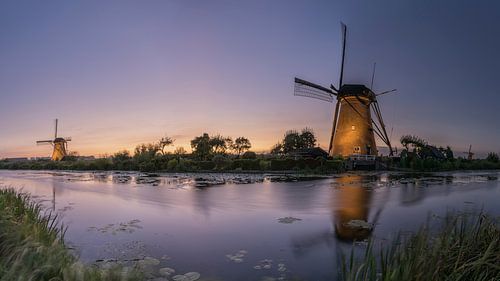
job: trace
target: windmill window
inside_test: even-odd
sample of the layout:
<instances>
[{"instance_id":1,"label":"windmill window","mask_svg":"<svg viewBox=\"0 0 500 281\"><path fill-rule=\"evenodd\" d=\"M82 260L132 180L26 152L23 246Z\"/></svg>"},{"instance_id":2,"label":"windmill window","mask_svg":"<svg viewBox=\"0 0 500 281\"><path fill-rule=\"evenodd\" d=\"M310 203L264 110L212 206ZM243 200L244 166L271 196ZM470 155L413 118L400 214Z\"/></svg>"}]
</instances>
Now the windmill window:
<instances>
[{"instance_id":1,"label":"windmill window","mask_svg":"<svg viewBox=\"0 0 500 281\"><path fill-rule=\"evenodd\" d=\"M354 131L356 128L356 126L354 125L351 126L352 131Z\"/></svg>"},{"instance_id":2,"label":"windmill window","mask_svg":"<svg viewBox=\"0 0 500 281\"><path fill-rule=\"evenodd\" d=\"M359 146L355 146L354 149L354 153L360 153L360 149L361 150Z\"/></svg>"}]
</instances>

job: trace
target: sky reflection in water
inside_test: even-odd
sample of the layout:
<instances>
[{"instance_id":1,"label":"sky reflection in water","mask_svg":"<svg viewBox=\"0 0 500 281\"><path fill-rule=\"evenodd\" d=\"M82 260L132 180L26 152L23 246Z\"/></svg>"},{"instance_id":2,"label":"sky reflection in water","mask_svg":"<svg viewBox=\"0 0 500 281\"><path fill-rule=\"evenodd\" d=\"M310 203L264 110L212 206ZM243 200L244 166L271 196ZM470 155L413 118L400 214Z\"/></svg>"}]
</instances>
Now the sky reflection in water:
<instances>
[{"instance_id":1,"label":"sky reflection in water","mask_svg":"<svg viewBox=\"0 0 500 281\"><path fill-rule=\"evenodd\" d=\"M68 226L66 239L76 250L83 261L92 262L102 259L132 260L148 256L161 260L157 268L169 266L179 273L196 271L201 273L202 278L220 280L259 280L266 276L287 279L298 277L308 280L331 280L337 273L339 253L349 251L353 239L363 239L372 236L377 239L389 238L400 230L414 230L427 219L429 211L442 215L448 210L476 210L481 208L496 215L500 214L500 209L496 201L500 196L499 172L437 173L410 176L398 173L370 173L337 175L331 178L310 181L278 182L264 180L258 175L227 175L226 182L253 182L246 184L227 183L199 189L193 186L205 180L195 181L192 175L163 175L159 177L144 177L139 174L34 172L30 171L0 171L0 185L21 188L32 195L49 209L63 214L63 223ZM365 229L353 229L345 226L350 220L363 220L375 225L373 232ZM299 218L291 223L280 223L277 219L286 217ZM206 175L219 183L224 180L213 175ZM271 265L269 269L262 268L267 264Z\"/></svg>"}]
</instances>

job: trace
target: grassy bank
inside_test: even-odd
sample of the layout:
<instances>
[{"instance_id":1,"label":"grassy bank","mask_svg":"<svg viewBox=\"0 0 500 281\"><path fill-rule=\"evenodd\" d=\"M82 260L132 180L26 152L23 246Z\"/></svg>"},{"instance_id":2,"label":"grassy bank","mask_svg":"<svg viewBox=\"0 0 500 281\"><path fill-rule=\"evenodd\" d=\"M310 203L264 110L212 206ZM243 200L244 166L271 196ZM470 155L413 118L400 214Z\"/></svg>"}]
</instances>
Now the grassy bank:
<instances>
[{"instance_id":1,"label":"grassy bank","mask_svg":"<svg viewBox=\"0 0 500 281\"><path fill-rule=\"evenodd\" d=\"M118 267L105 270L94 267L82 265L66 247L63 240L65 228L58 223L57 216L49 213L45 214L40 205L33 202L27 194L19 193L11 189L0 189L0 280L77 280L141 280L140 276L132 271L125 271Z\"/></svg>"},{"instance_id":2,"label":"grassy bank","mask_svg":"<svg viewBox=\"0 0 500 281\"><path fill-rule=\"evenodd\" d=\"M455 215L446 216L436 231L432 232L429 225L424 226L416 233L406 238L400 235L389 245L381 245L380 253L376 253L371 241L363 257L358 260L354 258L352 252L349 259L344 258L342 265L342 280L350 281L365 280L410 280L465 280L500 280L500 231L498 220L484 214L472 215Z\"/></svg>"},{"instance_id":3,"label":"grassy bank","mask_svg":"<svg viewBox=\"0 0 500 281\"><path fill-rule=\"evenodd\" d=\"M423 159L417 158L413 158L411 159L402 159L397 165L398 169L399 168L405 169L413 171L440 171L463 170L491 170L500 169L500 162L486 159L479 159L469 160L461 158L441 160L430 158Z\"/></svg>"},{"instance_id":4,"label":"grassy bank","mask_svg":"<svg viewBox=\"0 0 500 281\"><path fill-rule=\"evenodd\" d=\"M0 169L47 170L118 170L131 171L154 172L163 171L170 172L229 171L258 171L262 172L273 171L301 171L309 173L336 173L342 171L343 167L343 160L309 159L232 159L225 157L215 157L209 161L204 161L186 158L167 156L155 156L149 159L133 158L119 159L114 157L89 160L70 160L57 162L46 160L24 161L8 162L10 161L0 161Z\"/></svg>"}]
</instances>

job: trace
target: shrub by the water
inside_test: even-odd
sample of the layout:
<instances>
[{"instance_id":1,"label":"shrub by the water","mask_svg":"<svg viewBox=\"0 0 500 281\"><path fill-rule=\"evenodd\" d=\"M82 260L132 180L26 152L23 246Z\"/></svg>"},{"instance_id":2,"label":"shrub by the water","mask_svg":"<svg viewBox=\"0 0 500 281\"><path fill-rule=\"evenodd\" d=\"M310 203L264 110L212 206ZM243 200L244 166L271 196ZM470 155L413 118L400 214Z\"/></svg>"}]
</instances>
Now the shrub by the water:
<instances>
[{"instance_id":1,"label":"shrub by the water","mask_svg":"<svg viewBox=\"0 0 500 281\"><path fill-rule=\"evenodd\" d=\"M254 159L237 159L232 161L232 169L251 170L259 170L261 169L260 162L262 160Z\"/></svg>"}]
</instances>

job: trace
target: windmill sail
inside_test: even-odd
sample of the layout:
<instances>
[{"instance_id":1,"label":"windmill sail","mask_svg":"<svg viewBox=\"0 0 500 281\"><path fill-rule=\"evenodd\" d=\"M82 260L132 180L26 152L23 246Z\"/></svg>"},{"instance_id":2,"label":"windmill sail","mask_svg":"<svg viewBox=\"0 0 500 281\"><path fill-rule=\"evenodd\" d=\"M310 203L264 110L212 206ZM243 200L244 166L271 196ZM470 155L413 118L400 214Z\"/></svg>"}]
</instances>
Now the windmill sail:
<instances>
[{"instance_id":1,"label":"windmill sail","mask_svg":"<svg viewBox=\"0 0 500 281\"><path fill-rule=\"evenodd\" d=\"M337 94L332 90L324 87L295 77L294 96L301 96L313 98L329 102L333 102L334 98L333 97Z\"/></svg>"}]
</instances>

